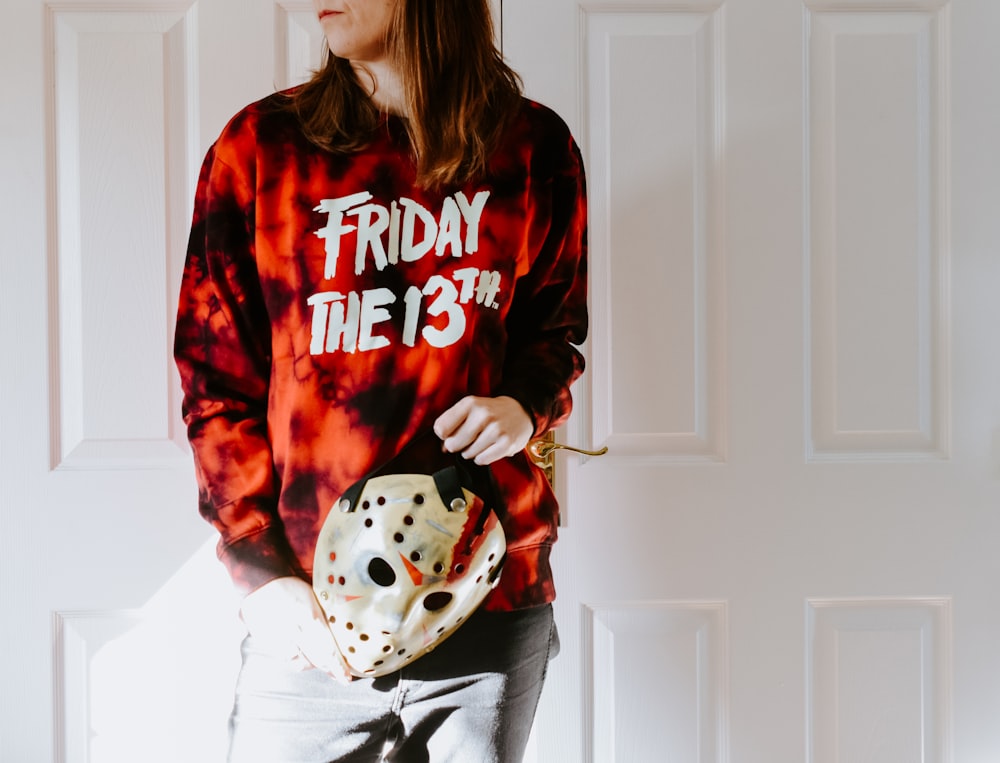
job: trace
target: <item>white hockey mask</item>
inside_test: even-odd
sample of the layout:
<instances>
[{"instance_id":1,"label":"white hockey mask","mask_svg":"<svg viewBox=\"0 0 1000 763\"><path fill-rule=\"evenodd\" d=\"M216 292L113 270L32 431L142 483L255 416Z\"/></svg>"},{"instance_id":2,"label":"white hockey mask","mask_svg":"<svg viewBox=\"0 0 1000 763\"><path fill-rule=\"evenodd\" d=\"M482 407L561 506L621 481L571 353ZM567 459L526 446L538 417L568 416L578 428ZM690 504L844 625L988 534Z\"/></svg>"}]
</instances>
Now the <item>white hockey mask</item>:
<instances>
[{"instance_id":1,"label":"white hockey mask","mask_svg":"<svg viewBox=\"0 0 1000 763\"><path fill-rule=\"evenodd\" d=\"M352 672L358 677L374 677L394 672L428 652L454 632L474 612L498 582L506 551L504 532L493 508L465 486L471 483L464 471L452 466L432 474L395 474L371 477L352 486L332 508L319 535L314 562L313 585L337 643Z\"/></svg>"}]
</instances>

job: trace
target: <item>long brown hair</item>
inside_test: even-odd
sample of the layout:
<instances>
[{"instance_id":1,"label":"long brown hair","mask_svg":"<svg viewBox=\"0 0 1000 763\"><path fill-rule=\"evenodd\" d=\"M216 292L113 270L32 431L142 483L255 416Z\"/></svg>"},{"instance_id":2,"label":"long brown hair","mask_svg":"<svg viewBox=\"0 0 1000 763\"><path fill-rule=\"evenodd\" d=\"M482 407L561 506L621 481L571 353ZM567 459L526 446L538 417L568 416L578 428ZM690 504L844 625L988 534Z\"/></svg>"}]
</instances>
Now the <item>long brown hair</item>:
<instances>
[{"instance_id":1,"label":"long brown hair","mask_svg":"<svg viewBox=\"0 0 1000 763\"><path fill-rule=\"evenodd\" d=\"M406 127L416 159L418 183L426 187L438 187L460 183L481 175L498 143L519 108L521 85L518 75L505 63L494 43L494 30L488 0L398 0L387 41L388 55L402 78L407 115ZM367 146L382 117L360 82L351 63L328 52L324 66L289 96L289 107L299 116L306 138L319 147L338 154L353 153Z\"/></svg>"}]
</instances>

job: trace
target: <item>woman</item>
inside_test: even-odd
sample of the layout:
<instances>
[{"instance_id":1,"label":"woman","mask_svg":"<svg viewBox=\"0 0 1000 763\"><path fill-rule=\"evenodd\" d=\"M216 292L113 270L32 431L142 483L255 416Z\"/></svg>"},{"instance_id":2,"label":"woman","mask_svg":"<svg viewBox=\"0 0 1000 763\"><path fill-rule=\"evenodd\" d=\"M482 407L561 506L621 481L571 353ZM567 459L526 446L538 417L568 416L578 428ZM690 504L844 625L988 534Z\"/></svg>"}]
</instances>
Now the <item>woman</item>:
<instances>
[{"instance_id":1,"label":"woman","mask_svg":"<svg viewBox=\"0 0 1000 763\"><path fill-rule=\"evenodd\" d=\"M578 345L586 334L585 201L581 155L563 122L548 109L521 97L518 79L496 52L487 0L313 0L331 55L309 83L251 105L235 116L206 156L199 183L178 315L175 354L185 394L184 411L195 458L201 512L220 532L219 554L244 598L241 611L248 632L231 725L230 761L317 762L336 760L516 761L522 756L555 638L551 609L554 592L548 558L556 534L557 506L549 486L523 450L529 439L558 426L570 413L569 387L583 370ZM352 679L310 585L317 533L331 507L349 486L432 430L447 451L490 467L503 512L508 558L498 585L475 615L433 652L392 675Z\"/></svg>"}]
</instances>

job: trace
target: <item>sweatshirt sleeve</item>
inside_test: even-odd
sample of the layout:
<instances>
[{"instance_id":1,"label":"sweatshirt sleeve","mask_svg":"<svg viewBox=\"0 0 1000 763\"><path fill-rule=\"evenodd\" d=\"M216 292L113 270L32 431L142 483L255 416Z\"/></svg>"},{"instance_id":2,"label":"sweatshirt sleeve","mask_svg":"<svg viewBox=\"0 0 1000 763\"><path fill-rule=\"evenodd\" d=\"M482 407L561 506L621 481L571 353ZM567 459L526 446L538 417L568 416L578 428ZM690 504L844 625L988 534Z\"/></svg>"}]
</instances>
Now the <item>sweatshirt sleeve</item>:
<instances>
[{"instance_id":1,"label":"sweatshirt sleeve","mask_svg":"<svg viewBox=\"0 0 1000 763\"><path fill-rule=\"evenodd\" d=\"M534 229L539 230L537 254L528 273L519 279L507 320L508 346L500 392L519 401L533 419L536 437L557 427L568 418L572 405L570 386L584 371L584 358L577 348L586 338L588 327L587 296L587 206L584 168L579 148L566 131L562 145L542 147L547 159L554 162L551 174L536 197Z\"/></svg>"},{"instance_id":2,"label":"sweatshirt sleeve","mask_svg":"<svg viewBox=\"0 0 1000 763\"><path fill-rule=\"evenodd\" d=\"M267 412L270 369L270 326L255 263L253 181L220 159L218 143L207 154L198 182L189 246L181 285L174 351L184 393L183 411L194 456L200 512L220 533L218 552L239 591L248 592L277 577L296 574L293 557L277 515L277 483L268 433Z\"/></svg>"}]
</instances>

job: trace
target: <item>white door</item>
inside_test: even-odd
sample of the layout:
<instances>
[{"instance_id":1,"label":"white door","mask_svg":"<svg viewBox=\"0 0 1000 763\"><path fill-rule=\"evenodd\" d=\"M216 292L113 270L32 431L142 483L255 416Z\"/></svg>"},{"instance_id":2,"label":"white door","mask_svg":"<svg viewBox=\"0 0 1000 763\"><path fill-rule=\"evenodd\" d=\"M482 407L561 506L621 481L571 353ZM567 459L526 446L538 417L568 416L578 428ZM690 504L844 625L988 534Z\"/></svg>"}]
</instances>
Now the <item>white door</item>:
<instances>
[{"instance_id":1,"label":"white door","mask_svg":"<svg viewBox=\"0 0 1000 763\"><path fill-rule=\"evenodd\" d=\"M997 533L1000 528L1000 311L998 90L986 84L1000 65L1000 6L989 0L698 0L664 3L505 0L505 51L526 76L529 91L564 113L585 145L590 179L592 318L588 382L578 390L576 419L561 437L577 444L611 448L604 458L560 463L565 524L555 557L563 653L553 664L536 727L540 760L708 763L984 763L1000 760L1000 614Z\"/></svg>"},{"instance_id":2,"label":"white door","mask_svg":"<svg viewBox=\"0 0 1000 763\"><path fill-rule=\"evenodd\" d=\"M577 391L578 412L561 439L612 449L602 460L559 459L565 525L556 554L562 653L552 665L531 754L539 761L993 763L1000 758L997 569L991 544L1000 489L1000 357L988 340L1000 321L997 231L1000 95L982 84L1000 63L992 37L1000 12L989 0L880 2L745 0L653 4L504 0L505 49L534 95L563 113L586 149L591 184L593 317L589 375ZM197 163L229 114L318 61L310 3L254 0L102 3L5 0L0 50L5 106L0 113L0 342L0 762L221 761L239 635L227 582L214 560L212 533L198 518L169 351L173 308Z\"/></svg>"},{"instance_id":3,"label":"white door","mask_svg":"<svg viewBox=\"0 0 1000 763\"><path fill-rule=\"evenodd\" d=\"M286 5L272 0L131 0L123 2L4 0L0 30L0 231L0 501L0 760L4 763L221 762L240 636L229 584L214 558L212 531L197 515L191 460L180 418L178 386L170 354L173 321L197 171L205 151L231 114L304 67L295 56L318 58L309 1Z\"/></svg>"}]
</instances>

